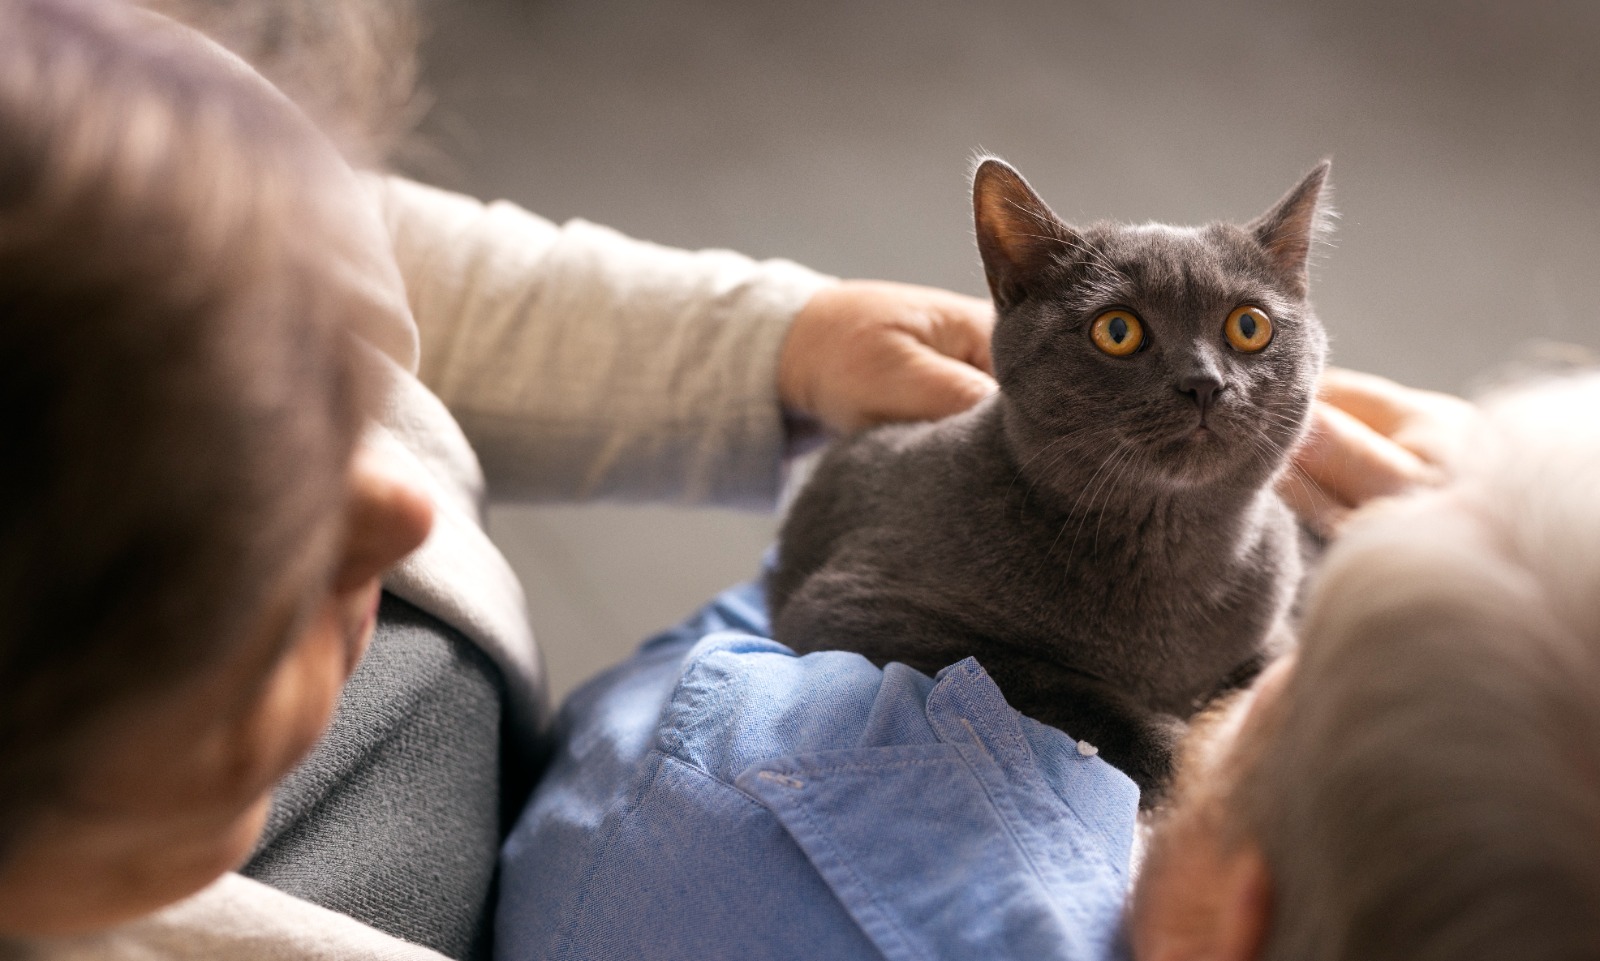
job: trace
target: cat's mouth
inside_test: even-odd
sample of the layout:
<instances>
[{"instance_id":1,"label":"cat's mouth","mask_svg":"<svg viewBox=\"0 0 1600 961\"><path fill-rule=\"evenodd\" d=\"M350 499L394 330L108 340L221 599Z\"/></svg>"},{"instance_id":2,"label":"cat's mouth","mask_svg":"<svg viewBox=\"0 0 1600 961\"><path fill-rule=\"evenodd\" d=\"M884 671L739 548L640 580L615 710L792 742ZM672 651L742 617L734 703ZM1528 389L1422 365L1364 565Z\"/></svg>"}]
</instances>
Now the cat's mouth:
<instances>
[{"instance_id":1,"label":"cat's mouth","mask_svg":"<svg viewBox=\"0 0 1600 961\"><path fill-rule=\"evenodd\" d=\"M1218 435L1216 428L1217 419L1214 415L1202 412L1195 423L1187 432L1188 439L1194 442L1205 442L1215 440Z\"/></svg>"},{"instance_id":2,"label":"cat's mouth","mask_svg":"<svg viewBox=\"0 0 1600 961\"><path fill-rule=\"evenodd\" d=\"M1236 459L1230 432L1214 418L1209 418L1204 422L1191 422L1183 428L1171 434L1152 451L1162 473L1170 483L1175 483L1181 487L1207 483L1217 479L1230 470Z\"/></svg>"},{"instance_id":3,"label":"cat's mouth","mask_svg":"<svg viewBox=\"0 0 1600 961\"><path fill-rule=\"evenodd\" d=\"M1164 445L1168 462L1182 473L1207 465L1206 470L1216 466L1219 458L1230 459L1233 433L1222 418L1217 417L1213 411L1205 415L1196 417L1172 434Z\"/></svg>"},{"instance_id":4,"label":"cat's mouth","mask_svg":"<svg viewBox=\"0 0 1600 961\"><path fill-rule=\"evenodd\" d=\"M1213 460L1224 452L1228 447L1225 436L1217 431L1214 424L1202 423L1189 430L1180 445L1186 457L1198 457L1206 461Z\"/></svg>"},{"instance_id":5,"label":"cat's mouth","mask_svg":"<svg viewBox=\"0 0 1600 961\"><path fill-rule=\"evenodd\" d=\"M1238 430L1232 419L1220 410L1214 409L1202 413L1192 410L1178 414L1156 429L1146 433L1144 439L1153 461L1167 471L1183 476L1199 472L1206 475L1233 461L1237 452Z\"/></svg>"}]
</instances>

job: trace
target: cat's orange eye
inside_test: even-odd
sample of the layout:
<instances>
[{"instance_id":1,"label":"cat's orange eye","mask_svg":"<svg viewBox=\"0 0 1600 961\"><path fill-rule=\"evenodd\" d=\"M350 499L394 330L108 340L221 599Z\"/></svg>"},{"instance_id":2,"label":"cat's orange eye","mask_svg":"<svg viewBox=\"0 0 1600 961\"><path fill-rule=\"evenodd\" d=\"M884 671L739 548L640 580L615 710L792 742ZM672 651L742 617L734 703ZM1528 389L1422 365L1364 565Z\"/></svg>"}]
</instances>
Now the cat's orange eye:
<instances>
[{"instance_id":1,"label":"cat's orange eye","mask_svg":"<svg viewBox=\"0 0 1600 961\"><path fill-rule=\"evenodd\" d=\"M1109 310L1096 318L1091 329L1091 338L1098 349L1111 356L1122 357L1130 355L1139 349L1144 339L1142 324L1134 314L1125 310Z\"/></svg>"},{"instance_id":2,"label":"cat's orange eye","mask_svg":"<svg viewBox=\"0 0 1600 961\"><path fill-rule=\"evenodd\" d=\"M1238 351L1248 353L1258 352L1268 346L1273 336L1273 329L1271 321L1265 312L1259 308L1251 306L1241 306L1232 311L1227 318L1224 329L1227 340Z\"/></svg>"}]
</instances>

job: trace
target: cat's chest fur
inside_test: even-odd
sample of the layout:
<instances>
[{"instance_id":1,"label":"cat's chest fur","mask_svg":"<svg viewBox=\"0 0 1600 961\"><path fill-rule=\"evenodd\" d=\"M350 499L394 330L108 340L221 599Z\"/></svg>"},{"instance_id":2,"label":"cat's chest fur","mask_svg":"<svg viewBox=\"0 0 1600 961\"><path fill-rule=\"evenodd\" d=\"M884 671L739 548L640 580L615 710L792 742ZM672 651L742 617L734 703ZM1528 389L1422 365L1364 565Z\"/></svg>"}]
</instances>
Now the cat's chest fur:
<instances>
[{"instance_id":1,"label":"cat's chest fur","mask_svg":"<svg viewBox=\"0 0 1600 961\"><path fill-rule=\"evenodd\" d=\"M1255 656L1264 634L1286 608L1296 572L1293 523L1271 493L1218 496L1208 505L1205 490L1155 498L1117 496L1115 472L1104 463L1075 465L1067 490L1042 490L1021 474L1018 457L1005 447L998 396L970 412L937 424L881 429L843 445L821 464L810 496L798 502L783 532L784 560L772 581L777 639L801 650L846 645L880 661L898 660L930 672L969 655L988 666L1027 662L1034 689L1049 695L1051 673L1110 679L1151 710L1185 717L1238 667Z\"/></svg>"}]
</instances>

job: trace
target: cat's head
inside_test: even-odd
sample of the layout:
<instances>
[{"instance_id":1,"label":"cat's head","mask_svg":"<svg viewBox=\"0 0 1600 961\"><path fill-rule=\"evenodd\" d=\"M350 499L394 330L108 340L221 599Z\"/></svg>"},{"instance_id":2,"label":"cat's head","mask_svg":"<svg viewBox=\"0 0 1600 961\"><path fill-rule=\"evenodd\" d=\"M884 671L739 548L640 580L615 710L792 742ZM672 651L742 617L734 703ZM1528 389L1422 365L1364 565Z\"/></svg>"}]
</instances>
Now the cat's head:
<instances>
[{"instance_id":1,"label":"cat's head","mask_svg":"<svg viewBox=\"0 0 1600 961\"><path fill-rule=\"evenodd\" d=\"M1329 164L1322 162L1265 214L1243 225L1216 223L1196 228L1098 223L1079 230L1062 222L1011 166L988 157L975 168L974 199L977 241L998 315L992 346L996 373L1019 436L1032 446L1052 445L1049 462L1098 468L1108 455L1120 454L1124 478L1176 488L1229 479L1258 484L1278 469L1303 430L1326 350L1326 335L1308 303L1308 255L1327 219L1323 196Z\"/></svg>"}]
</instances>

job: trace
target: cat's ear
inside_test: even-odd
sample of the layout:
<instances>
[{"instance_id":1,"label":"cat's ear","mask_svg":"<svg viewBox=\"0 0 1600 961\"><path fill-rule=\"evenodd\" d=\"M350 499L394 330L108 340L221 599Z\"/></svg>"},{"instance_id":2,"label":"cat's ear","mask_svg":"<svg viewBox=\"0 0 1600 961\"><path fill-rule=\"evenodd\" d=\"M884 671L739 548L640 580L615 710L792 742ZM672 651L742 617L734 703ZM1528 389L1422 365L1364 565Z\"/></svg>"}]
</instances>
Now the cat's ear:
<instances>
[{"instance_id":1,"label":"cat's ear","mask_svg":"<svg viewBox=\"0 0 1600 961\"><path fill-rule=\"evenodd\" d=\"M1045 267L1062 255L1082 247L1075 231L1060 221L1016 170L997 158L985 157L978 162L973 177L973 198L976 238L989 286L997 308L1005 308L1022 299Z\"/></svg>"},{"instance_id":2,"label":"cat's ear","mask_svg":"<svg viewBox=\"0 0 1600 961\"><path fill-rule=\"evenodd\" d=\"M1326 201L1326 183L1331 164L1325 159L1314 168L1269 211L1247 225L1277 271L1299 294L1304 295L1308 287L1308 262L1312 245L1331 230L1332 211Z\"/></svg>"}]
</instances>

